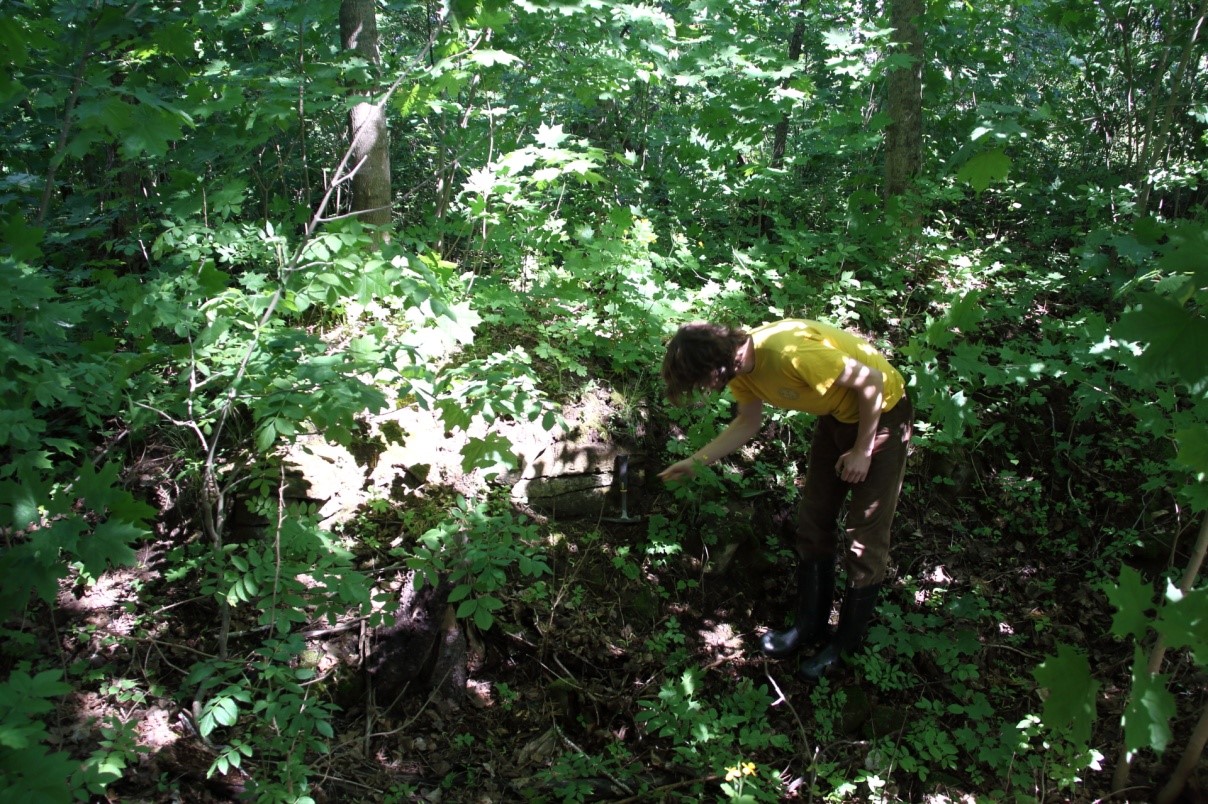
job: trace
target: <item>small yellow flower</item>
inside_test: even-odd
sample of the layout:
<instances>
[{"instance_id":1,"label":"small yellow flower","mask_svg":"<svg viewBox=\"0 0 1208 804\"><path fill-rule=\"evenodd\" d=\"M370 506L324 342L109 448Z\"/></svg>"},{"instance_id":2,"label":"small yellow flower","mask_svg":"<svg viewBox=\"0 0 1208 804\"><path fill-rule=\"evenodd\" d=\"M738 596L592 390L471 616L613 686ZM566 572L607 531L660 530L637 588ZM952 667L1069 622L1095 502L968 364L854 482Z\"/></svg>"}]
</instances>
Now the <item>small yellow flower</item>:
<instances>
[{"instance_id":1,"label":"small yellow flower","mask_svg":"<svg viewBox=\"0 0 1208 804\"><path fill-rule=\"evenodd\" d=\"M736 780L741 777L741 770L737 767L731 767L727 769L725 778L728 783Z\"/></svg>"},{"instance_id":2,"label":"small yellow flower","mask_svg":"<svg viewBox=\"0 0 1208 804\"><path fill-rule=\"evenodd\" d=\"M750 762L746 762L742 767L742 771L743 775L748 776L756 774L756 765Z\"/></svg>"}]
</instances>

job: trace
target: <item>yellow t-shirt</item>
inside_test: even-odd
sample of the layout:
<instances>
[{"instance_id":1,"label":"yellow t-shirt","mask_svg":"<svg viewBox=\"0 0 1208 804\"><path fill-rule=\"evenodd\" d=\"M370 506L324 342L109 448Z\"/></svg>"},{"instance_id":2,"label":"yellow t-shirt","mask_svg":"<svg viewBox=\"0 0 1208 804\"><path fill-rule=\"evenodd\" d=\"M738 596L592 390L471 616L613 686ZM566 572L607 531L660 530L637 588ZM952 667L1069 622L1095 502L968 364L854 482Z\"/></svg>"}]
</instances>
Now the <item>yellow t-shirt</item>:
<instances>
[{"instance_id":1,"label":"yellow t-shirt","mask_svg":"<svg viewBox=\"0 0 1208 804\"><path fill-rule=\"evenodd\" d=\"M882 413L891 409L905 394L905 383L901 374L866 340L844 330L812 320L788 319L763 325L751 331L755 352L755 368L749 373L737 376L727 385L739 403L759 400L778 407L821 415L830 415L844 423L857 423L859 418L857 393L834 383L845 369L844 359L849 358L881 372L884 376Z\"/></svg>"}]
</instances>

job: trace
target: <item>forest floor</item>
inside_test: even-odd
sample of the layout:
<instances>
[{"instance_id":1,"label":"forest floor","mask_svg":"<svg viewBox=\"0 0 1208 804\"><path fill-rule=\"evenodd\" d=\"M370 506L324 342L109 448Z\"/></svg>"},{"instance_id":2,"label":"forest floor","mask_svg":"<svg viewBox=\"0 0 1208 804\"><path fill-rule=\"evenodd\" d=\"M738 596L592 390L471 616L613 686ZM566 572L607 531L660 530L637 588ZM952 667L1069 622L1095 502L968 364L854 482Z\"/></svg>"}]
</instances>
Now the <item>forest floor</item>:
<instances>
[{"instance_id":1,"label":"forest floor","mask_svg":"<svg viewBox=\"0 0 1208 804\"><path fill-rule=\"evenodd\" d=\"M1133 650L1110 638L1103 594L1088 584L1088 555L1043 553L1017 539L984 539L971 520L978 508L944 488L926 486L912 472L895 524L894 561L866 658L849 663L820 689L794 680L795 662L763 659L757 648L758 634L785 621L794 567L773 533L726 539L725 532L752 533L739 507L714 545L692 539L659 561L643 561L648 519L660 512L658 496L634 511L641 523L546 522L539 529L552 573L542 585L511 583L501 594L505 606L486 633L466 626L466 693L451 692L447 684L418 685L392 703L374 699L358 681L364 643L354 628L323 633L323 623L311 624L318 676L314 694L330 697L341 705L327 753L308 757L315 801L717 800L725 768L690 761L710 750L691 724L642 720L677 691L696 703L680 713L720 711L736 729L758 729L739 712L741 690L762 690L765 727L792 745L771 745L758 733L732 744L733 767L753 762L760 774L779 774L786 799L818 800L834 791L829 781L878 767L872 745L909 733L918 756L921 707L950 706L936 718L989 747L995 736L989 723L1012 725L1041 710L1032 671L1061 642L1085 651L1099 678L1116 679L1101 688L1093 743L1105 756L1081 781L1060 790L1034 757L1030 783L989 777L975 748L942 740L922 770L884 766L884 801L1093 800L1105 798L1120 741L1118 726ZM143 754L110 789L109 801L190 802L234 800L244 788L241 770L206 777L217 747L198 737L185 702L189 665L211 654L217 610L194 580L168 572L166 539L140 552L140 566L113 570L90 585L65 583L53 619L45 619L37 641L66 667L91 668L91 691L69 698L52 722L60 748L85 756L104 741L106 720L135 724ZM1137 757L1131 777L1136 800L1149 800L1177 757ZM965 647L943 656L929 649L928 632L958 633ZM234 622L233 650L255 649L253 622ZM401 568L374 570L383 584L403 578ZM389 562L366 546L357 559L379 565ZM984 700L993 711L961 710L970 700ZM850 791L845 800L871 800L867 788ZM1174 675L1196 672L1191 663L1175 661Z\"/></svg>"}]
</instances>

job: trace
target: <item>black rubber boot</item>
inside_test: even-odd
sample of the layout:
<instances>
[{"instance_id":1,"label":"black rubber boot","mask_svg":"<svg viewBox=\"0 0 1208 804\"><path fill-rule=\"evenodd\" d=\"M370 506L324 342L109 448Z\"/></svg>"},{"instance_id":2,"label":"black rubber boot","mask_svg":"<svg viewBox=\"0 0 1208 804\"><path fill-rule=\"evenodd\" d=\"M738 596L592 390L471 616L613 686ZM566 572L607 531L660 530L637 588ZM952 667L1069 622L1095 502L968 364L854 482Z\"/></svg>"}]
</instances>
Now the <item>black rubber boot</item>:
<instances>
[{"instance_id":1,"label":"black rubber boot","mask_svg":"<svg viewBox=\"0 0 1208 804\"><path fill-rule=\"evenodd\" d=\"M834 637L828 645L815 655L803 660L797 675L801 680L812 683L820 679L846 655L851 653L860 647L875 610L881 584L876 584L865 587L848 589L841 604L839 621Z\"/></svg>"},{"instance_id":2,"label":"black rubber boot","mask_svg":"<svg viewBox=\"0 0 1208 804\"><path fill-rule=\"evenodd\" d=\"M772 658L781 658L791 655L801 647L825 636L834 592L835 572L833 560L822 560L812 559L799 562L797 570L797 606L793 625L784 631L770 631L761 636L760 647L762 652Z\"/></svg>"}]
</instances>

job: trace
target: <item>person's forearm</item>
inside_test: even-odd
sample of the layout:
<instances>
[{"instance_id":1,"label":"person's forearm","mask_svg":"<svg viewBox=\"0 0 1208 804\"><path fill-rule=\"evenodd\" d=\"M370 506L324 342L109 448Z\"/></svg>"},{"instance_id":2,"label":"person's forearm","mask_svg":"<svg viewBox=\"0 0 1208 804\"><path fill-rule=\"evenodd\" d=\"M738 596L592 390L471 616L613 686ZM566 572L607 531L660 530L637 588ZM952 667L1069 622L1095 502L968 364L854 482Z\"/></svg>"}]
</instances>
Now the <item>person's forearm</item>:
<instances>
[{"instance_id":1,"label":"person's forearm","mask_svg":"<svg viewBox=\"0 0 1208 804\"><path fill-rule=\"evenodd\" d=\"M693 459L708 465L722 459L736 450L752 438L758 431L760 424L760 420L735 419L716 437L705 446L692 455Z\"/></svg>"},{"instance_id":2,"label":"person's forearm","mask_svg":"<svg viewBox=\"0 0 1208 804\"><path fill-rule=\"evenodd\" d=\"M883 403L883 381L879 374L865 387L864 392L859 395L859 421L856 439L852 450L871 458Z\"/></svg>"}]
</instances>

